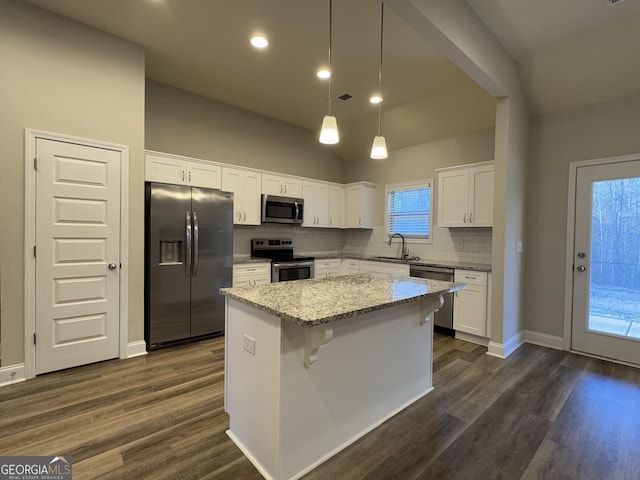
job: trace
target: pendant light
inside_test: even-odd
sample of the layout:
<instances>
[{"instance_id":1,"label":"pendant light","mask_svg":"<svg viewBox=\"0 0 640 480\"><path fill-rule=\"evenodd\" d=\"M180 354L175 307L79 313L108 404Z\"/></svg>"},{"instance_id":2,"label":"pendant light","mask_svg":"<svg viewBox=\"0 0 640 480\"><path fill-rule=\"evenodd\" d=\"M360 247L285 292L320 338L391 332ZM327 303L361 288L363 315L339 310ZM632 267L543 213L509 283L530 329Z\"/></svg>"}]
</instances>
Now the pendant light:
<instances>
[{"instance_id":1,"label":"pendant light","mask_svg":"<svg viewBox=\"0 0 640 480\"><path fill-rule=\"evenodd\" d=\"M381 100L378 104L378 133L374 138L370 157L373 159L384 159L388 156L385 137L381 134ZM381 2L380 40L380 51L379 72L378 81L379 85L378 94L382 100L382 74L383 52L383 42L384 20L384 2Z\"/></svg>"},{"instance_id":2,"label":"pendant light","mask_svg":"<svg viewBox=\"0 0 640 480\"><path fill-rule=\"evenodd\" d=\"M331 107L332 103L331 94L331 80L333 76L331 56L332 36L332 0L329 0L329 38L328 61L330 76L328 80L328 115L324 116L319 139L320 143L327 144L335 144L339 142L339 135L335 116L331 116Z\"/></svg>"}]
</instances>

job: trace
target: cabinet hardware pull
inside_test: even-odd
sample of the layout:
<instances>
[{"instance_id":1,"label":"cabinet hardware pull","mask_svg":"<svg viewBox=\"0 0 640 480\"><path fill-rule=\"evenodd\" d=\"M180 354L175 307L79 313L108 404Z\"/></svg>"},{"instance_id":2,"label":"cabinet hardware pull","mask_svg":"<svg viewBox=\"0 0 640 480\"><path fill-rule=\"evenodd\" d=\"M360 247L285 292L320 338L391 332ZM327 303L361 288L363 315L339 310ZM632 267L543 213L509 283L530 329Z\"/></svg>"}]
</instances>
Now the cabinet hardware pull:
<instances>
[{"instance_id":1,"label":"cabinet hardware pull","mask_svg":"<svg viewBox=\"0 0 640 480\"><path fill-rule=\"evenodd\" d=\"M244 213L243 221L246 221L246 210Z\"/></svg>"},{"instance_id":2,"label":"cabinet hardware pull","mask_svg":"<svg viewBox=\"0 0 640 480\"><path fill-rule=\"evenodd\" d=\"M472 215L474 214L470 213L469 214L469 222L470 224L473 223L472 219Z\"/></svg>"},{"instance_id":3,"label":"cabinet hardware pull","mask_svg":"<svg viewBox=\"0 0 640 480\"><path fill-rule=\"evenodd\" d=\"M463 221L466 225L467 221L467 214L465 213L463 219Z\"/></svg>"},{"instance_id":4,"label":"cabinet hardware pull","mask_svg":"<svg viewBox=\"0 0 640 480\"><path fill-rule=\"evenodd\" d=\"M189 171L188 174L188 181L191 182L191 171Z\"/></svg>"},{"instance_id":5,"label":"cabinet hardware pull","mask_svg":"<svg viewBox=\"0 0 640 480\"><path fill-rule=\"evenodd\" d=\"M185 172L186 171L182 170L182 181L186 180L185 179Z\"/></svg>"}]
</instances>

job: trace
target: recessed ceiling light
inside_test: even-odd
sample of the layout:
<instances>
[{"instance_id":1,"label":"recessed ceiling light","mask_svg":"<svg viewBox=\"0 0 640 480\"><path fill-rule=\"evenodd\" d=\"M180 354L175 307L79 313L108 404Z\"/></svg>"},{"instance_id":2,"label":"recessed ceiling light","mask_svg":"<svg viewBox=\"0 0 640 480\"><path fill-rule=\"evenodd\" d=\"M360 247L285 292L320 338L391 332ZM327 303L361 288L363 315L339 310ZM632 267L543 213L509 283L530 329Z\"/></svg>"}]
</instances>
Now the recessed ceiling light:
<instances>
[{"instance_id":1,"label":"recessed ceiling light","mask_svg":"<svg viewBox=\"0 0 640 480\"><path fill-rule=\"evenodd\" d=\"M251 45L257 48L261 49L266 48L269 44L268 40L263 36L261 35L254 35L250 40Z\"/></svg>"},{"instance_id":2,"label":"recessed ceiling light","mask_svg":"<svg viewBox=\"0 0 640 480\"><path fill-rule=\"evenodd\" d=\"M327 79L331 77L331 72L326 68L320 68L317 72L317 77L323 79Z\"/></svg>"},{"instance_id":3,"label":"recessed ceiling light","mask_svg":"<svg viewBox=\"0 0 640 480\"><path fill-rule=\"evenodd\" d=\"M374 95L369 98L370 103L377 104L382 102L382 97L378 95Z\"/></svg>"}]
</instances>

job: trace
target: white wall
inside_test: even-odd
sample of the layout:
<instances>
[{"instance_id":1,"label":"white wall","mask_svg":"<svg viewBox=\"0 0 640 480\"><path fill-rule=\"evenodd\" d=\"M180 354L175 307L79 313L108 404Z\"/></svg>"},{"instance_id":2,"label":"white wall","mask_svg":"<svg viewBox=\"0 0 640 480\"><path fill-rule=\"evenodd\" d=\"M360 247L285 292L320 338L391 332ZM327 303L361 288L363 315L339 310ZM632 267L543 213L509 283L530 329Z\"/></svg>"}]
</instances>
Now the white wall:
<instances>
[{"instance_id":1,"label":"white wall","mask_svg":"<svg viewBox=\"0 0 640 480\"><path fill-rule=\"evenodd\" d=\"M148 149L278 172L325 180L341 182L343 174L342 162L330 147L319 143L315 132L266 117L156 82L148 81L146 95L145 144Z\"/></svg>"},{"instance_id":2,"label":"white wall","mask_svg":"<svg viewBox=\"0 0 640 480\"><path fill-rule=\"evenodd\" d=\"M129 341L143 340L143 203L144 51L138 46L21 2L0 0L0 103L2 112L0 116L0 157L2 164L0 179L0 202L3 206L0 234L0 324L2 343L2 365L12 365L24 362L24 310L23 306L24 248L24 128L31 128L130 146L130 214Z\"/></svg>"},{"instance_id":3,"label":"white wall","mask_svg":"<svg viewBox=\"0 0 640 480\"><path fill-rule=\"evenodd\" d=\"M527 238L525 243L526 259L526 288L525 305L527 330L560 337L563 335L564 289L565 274L568 179L568 164L573 161L601 158L640 152L640 94L614 100L557 114L535 117L531 126L530 159L527 178L528 192Z\"/></svg>"}]
</instances>

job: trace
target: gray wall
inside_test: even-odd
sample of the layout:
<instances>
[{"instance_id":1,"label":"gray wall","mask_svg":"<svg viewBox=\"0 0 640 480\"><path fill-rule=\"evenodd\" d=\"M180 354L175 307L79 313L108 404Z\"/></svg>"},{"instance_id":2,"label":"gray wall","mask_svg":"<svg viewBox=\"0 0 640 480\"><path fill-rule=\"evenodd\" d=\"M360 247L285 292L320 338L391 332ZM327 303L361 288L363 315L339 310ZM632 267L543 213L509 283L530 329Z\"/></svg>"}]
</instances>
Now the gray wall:
<instances>
[{"instance_id":1,"label":"gray wall","mask_svg":"<svg viewBox=\"0 0 640 480\"><path fill-rule=\"evenodd\" d=\"M530 159L527 178L528 194L526 257L526 286L525 305L527 330L560 337L563 335L564 290L565 273L568 185L568 164L573 161L601 158L640 152L640 95L633 95L615 100L561 113L533 118L531 126Z\"/></svg>"},{"instance_id":2,"label":"gray wall","mask_svg":"<svg viewBox=\"0 0 640 480\"><path fill-rule=\"evenodd\" d=\"M342 162L330 148L317 142L317 132L308 130L246 111L160 83L147 81L145 143L148 149L209 160L325 180L341 182L343 175Z\"/></svg>"},{"instance_id":3,"label":"gray wall","mask_svg":"<svg viewBox=\"0 0 640 480\"><path fill-rule=\"evenodd\" d=\"M0 0L0 103L2 110L0 117L0 157L2 164L0 179L0 202L3 206L0 234L0 324L2 343L2 365L12 365L24 362L24 286L24 148L25 128L30 128L130 146L130 207L129 324L129 341L141 340L143 336L143 198L144 51L138 46L20 2Z\"/></svg>"}]
</instances>

